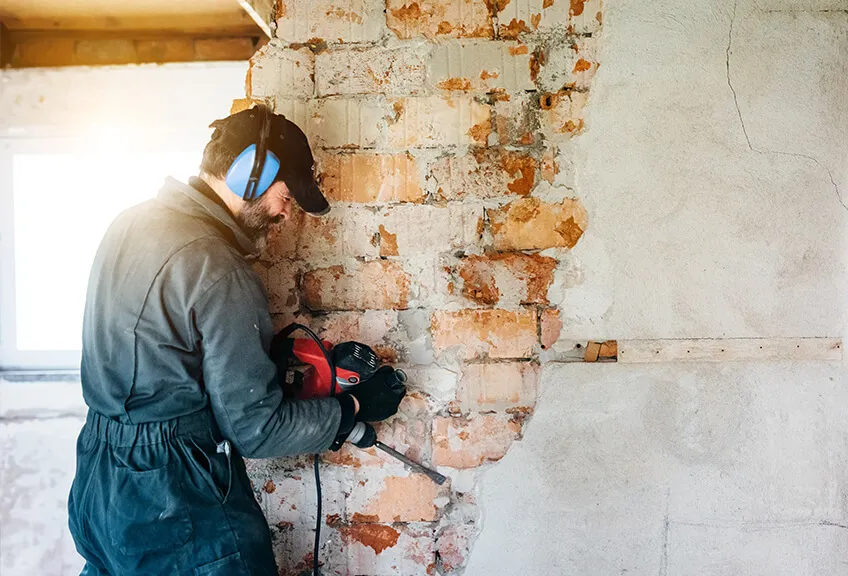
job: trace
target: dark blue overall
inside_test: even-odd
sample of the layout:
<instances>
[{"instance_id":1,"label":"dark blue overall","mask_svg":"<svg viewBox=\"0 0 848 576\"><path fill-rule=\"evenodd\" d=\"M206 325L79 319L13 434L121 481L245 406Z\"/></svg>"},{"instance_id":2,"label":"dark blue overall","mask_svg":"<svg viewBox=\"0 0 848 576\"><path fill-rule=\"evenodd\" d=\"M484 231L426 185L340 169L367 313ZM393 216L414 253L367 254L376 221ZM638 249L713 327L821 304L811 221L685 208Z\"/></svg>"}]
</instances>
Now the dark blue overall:
<instances>
[{"instance_id":1,"label":"dark blue overall","mask_svg":"<svg viewBox=\"0 0 848 576\"><path fill-rule=\"evenodd\" d=\"M78 550L87 562L82 574L140 575L277 575L268 527L251 489L242 457L266 458L325 451L335 439L342 415L338 400L331 398L302 401L284 400L275 363L268 357L273 330L264 289L247 258L255 249L226 208L201 186L194 188L169 179L157 198L122 213L112 224L102 242L94 262L88 288L84 320L81 376L84 397L91 411L78 439L76 474L69 498L69 525Z\"/></svg>"}]
</instances>

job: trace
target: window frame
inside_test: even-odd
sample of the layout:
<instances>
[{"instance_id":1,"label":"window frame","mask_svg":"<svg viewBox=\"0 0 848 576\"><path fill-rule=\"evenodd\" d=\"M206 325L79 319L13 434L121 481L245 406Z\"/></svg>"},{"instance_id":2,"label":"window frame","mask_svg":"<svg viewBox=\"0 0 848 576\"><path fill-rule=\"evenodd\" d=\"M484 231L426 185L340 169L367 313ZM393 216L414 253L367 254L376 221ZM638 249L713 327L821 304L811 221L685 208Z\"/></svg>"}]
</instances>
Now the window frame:
<instances>
[{"instance_id":1,"label":"window frame","mask_svg":"<svg viewBox=\"0 0 848 576\"><path fill-rule=\"evenodd\" d=\"M55 154L73 152L78 145L79 139L55 129L30 127L23 129L0 131L0 371L32 371L79 370L81 355L81 350L19 350L17 346L15 228L14 187L14 155L32 153Z\"/></svg>"}]
</instances>

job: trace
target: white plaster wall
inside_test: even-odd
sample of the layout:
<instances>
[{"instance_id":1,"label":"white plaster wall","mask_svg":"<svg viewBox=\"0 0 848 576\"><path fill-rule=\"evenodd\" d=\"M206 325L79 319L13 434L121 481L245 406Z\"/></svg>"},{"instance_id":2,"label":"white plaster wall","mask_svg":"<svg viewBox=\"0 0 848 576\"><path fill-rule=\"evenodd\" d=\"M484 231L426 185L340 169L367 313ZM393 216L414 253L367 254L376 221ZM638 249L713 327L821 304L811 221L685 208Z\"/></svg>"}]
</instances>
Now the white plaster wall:
<instances>
[{"instance_id":1,"label":"white plaster wall","mask_svg":"<svg viewBox=\"0 0 848 576\"><path fill-rule=\"evenodd\" d=\"M848 1L809 2L733 0L662 0L655 2L609 0L605 17L599 69L589 102L586 134L575 143L579 156L576 191L589 208L589 230L574 251L588 282L564 292L565 336L621 338L839 336L845 325L845 229L848 213L848 161Z\"/></svg>"},{"instance_id":2,"label":"white plaster wall","mask_svg":"<svg viewBox=\"0 0 848 576\"><path fill-rule=\"evenodd\" d=\"M484 524L466 573L472 575L644 575L803 576L844 574L848 550L846 470L848 455L848 378L839 364L640 365L551 364L545 370L542 395L522 441L514 444L507 456L483 477L481 495Z\"/></svg>"},{"instance_id":3,"label":"white plaster wall","mask_svg":"<svg viewBox=\"0 0 848 576\"><path fill-rule=\"evenodd\" d=\"M585 284L564 291L565 339L841 336L846 327L846 230L848 195L848 1L842 0L660 0L656 2L609 0L604 20L601 66L591 94L586 133L574 143L579 155L576 191L589 208L589 228L574 253ZM848 379L844 363L741 363L720 365L549 364L544 368L543 391L523 440L484 475L479 497L484 516L482 533L473 550L466 574L725 576L845 575L848 552L848 469Z\"/></svg>"},{"instance_id":4,"label":"white plaster wall","mask_svg":"<svg viewBox=\"0 0 848 576\"><path fill-rule=\"evenodd\" d=\"M7 70L0 70L0 136L17 136L38 128L67 133L69 129L95 125L112 124L145 134L155 128L161 133L172 128L180 133L199 125L203 130L212 120L228 115L232 100L244 97L244 80L247 69L247 62L217 62L207 63L98 67L89 68L83 67Z\"/></svg>"},{"instance_id":5,"label":"white plaster wall","mask_svg":"<svg viewBox=\"0 0 848 576\"><path fill-rule=\"evenodd\" d=\"M0 378L0 573L4 576L69 576L79 574L84 562L76 551L67 526L67 497L74 474L76 438L84 422L85 408L78 382L8 382Z\"/></svg>"}]
</instances>

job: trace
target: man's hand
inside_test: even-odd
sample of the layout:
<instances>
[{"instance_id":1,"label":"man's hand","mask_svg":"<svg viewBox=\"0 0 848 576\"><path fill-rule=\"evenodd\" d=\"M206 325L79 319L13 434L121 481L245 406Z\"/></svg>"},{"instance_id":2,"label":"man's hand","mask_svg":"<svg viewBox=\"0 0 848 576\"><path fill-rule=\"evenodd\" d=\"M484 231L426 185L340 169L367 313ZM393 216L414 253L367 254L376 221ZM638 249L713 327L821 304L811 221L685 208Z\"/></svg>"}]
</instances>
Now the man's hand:
<instances>
[{"instance_id":1,"label":"man's hand","mask_svg":"<svg viewBox=\"0 0 848 576\"><path fill-rule=\"evenodd\" d=\"M377 436L376 431L372 425L367 423L360 423L356 425L365 427L361 436L357 441L352 444L358 447L364 449L372 447L377 443Z\"/></svg>"},{"instance_id":2,"label":"man's hand","mask_svg":"<svg viewBox=\"0 0 848 576\"><path fill-rule=\"evenodd\" d=\"M405 381L397 374L404 375L389 366L383 366L371 378L359 384L349 392L359 407L356 414L357 420L367 422L373 422L385 420L397 413L399 405L406 393Z\"/></svg>"}]
</instances>

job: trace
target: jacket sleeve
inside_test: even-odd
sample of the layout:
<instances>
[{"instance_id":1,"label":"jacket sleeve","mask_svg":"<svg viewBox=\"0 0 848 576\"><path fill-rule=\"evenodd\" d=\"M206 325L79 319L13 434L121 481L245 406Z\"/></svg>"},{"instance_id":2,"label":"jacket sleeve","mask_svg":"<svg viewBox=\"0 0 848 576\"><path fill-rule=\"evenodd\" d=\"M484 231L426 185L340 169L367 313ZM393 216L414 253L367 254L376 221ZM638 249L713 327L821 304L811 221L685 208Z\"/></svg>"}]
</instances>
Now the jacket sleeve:
<instances>
[{"instance_id":1,"label":"jacket sleeve","mask_svg":"<svg viewBox=\"0 0 848 576\"><path fill-rule=\"evenodd\" d=\"M201 337L203 381L216 419L225 437L231 441L243 456L254 458L282 457L297 454L322 452L330 447L338 432L342 414L339 401L333 398L292 401L285 399L277 377L276 367L268 355L273 329L265 294L258 277L249 269L236 269L220 279L201 296L192 308L193 321Z\"/></svg>"}]
</instances>

